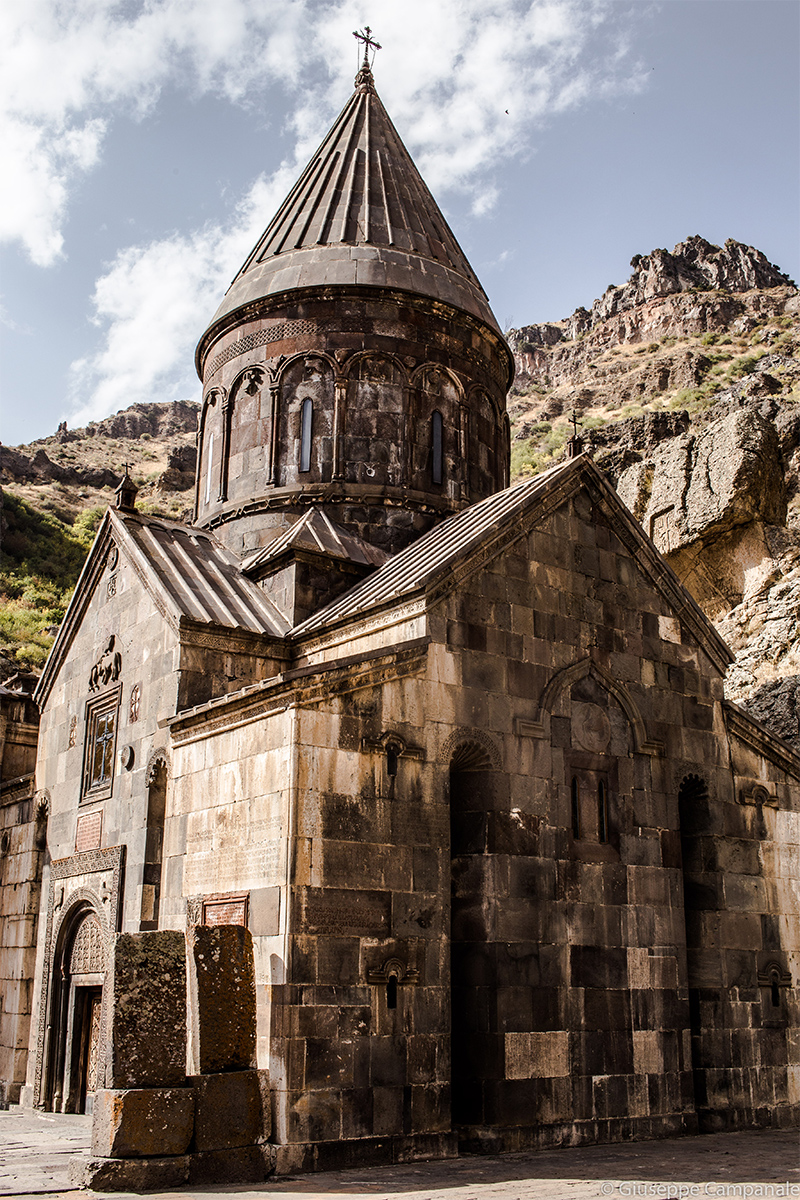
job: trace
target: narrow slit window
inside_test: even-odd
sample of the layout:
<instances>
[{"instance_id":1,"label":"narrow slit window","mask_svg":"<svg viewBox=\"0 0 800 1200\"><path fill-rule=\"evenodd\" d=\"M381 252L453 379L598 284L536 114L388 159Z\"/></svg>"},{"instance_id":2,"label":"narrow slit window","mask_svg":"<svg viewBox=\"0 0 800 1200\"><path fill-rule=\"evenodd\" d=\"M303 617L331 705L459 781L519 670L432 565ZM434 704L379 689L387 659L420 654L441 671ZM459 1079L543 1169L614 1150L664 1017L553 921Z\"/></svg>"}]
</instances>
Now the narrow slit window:
<instances>
[{"instance_id":1,"label":"narrow slit window","mask_svg":"<svg viewBox=\"0 0 800 1200\"><path fill-rule=\"evenodd\" d=\"M431 423L432 431L432 484L439 485L443 480L443 419L440 411L433 411Z\"/></svg>"},{"instance_id":2,"label":"narrow slit window","mask_svg":"<svg viewBox=\"0 0 800 1200\"><path fill-rule=\"evenodd\" d=\"M211 478L213 462L213 456L214 436L213 432L209 435L206 469L205 505L209 503L211 490Z\"/></svg>"},{"instance_id":3,"label":"narrow slit window","mask_svg":"<svg viewBox=\"0 0 800 1200\"><path fill-rule=\"evenodd\" d=\"M387 1007L390 1009L397 1009L398 983L396 975L390 975L387 981Z\"/></svg>"},{"instance_id":4,"label":"narrow slit window","mask_svg":"<svg viewBox=\"0 0 800 1200\"><path fill-rule=\"evenodd\" d=\"M771 1002L773 1007L778 1008L780 1007L780 1001L779 982L774 975L771 982Z\"/></svg>"},{"instance_id":5,"label":"narrow slit window","mask_svg":"<svg viewBox=\"0 0 800 1200\"><path fill-rule=\"evenodd\" d=\"M608 840L608 804L607 785L604 780L600 780L598 784L598 837L600 842L605 844Z\"/></svg>"},{"instance_id":6,"label":"narrow slit window","mask_svg":"<svg viewBox=\"0 0 800 1200\"><path fill-rule=\"evenodd\" d=\"M577 777L573 777L571 783L571 809L572 829L573 837L580 838L580 785Z\"/></svg>"},{"instance_id":7,"label":"narrow slit window","mask_svg":"<svg viewBox=\"0 0 800 1200\"><path fill-rule=\"evenodd\" d=\"M308 472L311 468L312 424L313 416L313 401L307 397L302 403L301 418L300 461L299 468L301 472Z\"/></svg>"}]
</instances>

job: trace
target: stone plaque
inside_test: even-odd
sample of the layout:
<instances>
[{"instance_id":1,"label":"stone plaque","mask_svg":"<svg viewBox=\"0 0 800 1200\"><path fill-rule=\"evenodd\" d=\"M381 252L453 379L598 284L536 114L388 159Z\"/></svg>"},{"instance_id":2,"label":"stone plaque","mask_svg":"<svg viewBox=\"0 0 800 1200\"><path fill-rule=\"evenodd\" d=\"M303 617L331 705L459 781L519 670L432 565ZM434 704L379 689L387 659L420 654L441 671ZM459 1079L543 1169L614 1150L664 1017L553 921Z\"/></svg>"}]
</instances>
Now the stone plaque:
<instances>
[{"instance_id":1,"label":"stone plaque","mask_svg":"<svg viewBox=\"0 0 800 1200\"><path fill-rule=\"evenodd\" d=\"M77 853L99 849L101 844L102 818L102 811L97 811L80 816L77 821L75 851Z\"/></svg>"},{"instance_id":2,"label":"stone plaque","mask_svg":"<svg viewBox=\"0 0 800 1200\"><path fill-rule=\"evenodd\" d=\"M211 898L203 901L201 924L205 926L217 926L228 925L247 926L248 894Z\"/></svg>"}]
</instances>

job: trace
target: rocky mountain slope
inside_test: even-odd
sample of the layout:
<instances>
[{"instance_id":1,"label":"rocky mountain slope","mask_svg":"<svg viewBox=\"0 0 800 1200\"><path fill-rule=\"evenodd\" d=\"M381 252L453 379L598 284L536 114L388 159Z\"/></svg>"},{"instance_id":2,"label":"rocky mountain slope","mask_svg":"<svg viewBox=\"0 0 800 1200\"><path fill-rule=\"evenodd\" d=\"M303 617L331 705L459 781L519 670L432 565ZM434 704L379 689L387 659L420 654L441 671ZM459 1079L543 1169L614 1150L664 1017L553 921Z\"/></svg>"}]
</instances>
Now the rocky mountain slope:
<instances>
[{"instance_id":1,"label":"rocky mountain slope","mask_svg":"<svg viewBox=\"0 0 800 1200\"><path fill-rule=\"evenodd\" d=\"M674 248L633 258L631 279L564 321L510 331L518 372L511 400L514 473L535 473L560 458L575 417L580 434L621 495L736 653L728 678L728 694L782 736L800 747L800 642L796 631L800 600L800 298L796 286L757 250L729 240L721 249L696 236Z\"/></svg>"}]
</instances>

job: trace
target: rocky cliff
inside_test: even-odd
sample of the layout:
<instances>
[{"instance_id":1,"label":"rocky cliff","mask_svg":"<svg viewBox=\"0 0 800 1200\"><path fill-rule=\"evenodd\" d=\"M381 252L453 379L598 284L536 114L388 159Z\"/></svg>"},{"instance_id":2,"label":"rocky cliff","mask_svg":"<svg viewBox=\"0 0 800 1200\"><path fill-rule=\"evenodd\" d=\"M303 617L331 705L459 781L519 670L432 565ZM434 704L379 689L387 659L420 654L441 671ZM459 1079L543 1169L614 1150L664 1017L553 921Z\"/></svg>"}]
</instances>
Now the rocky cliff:
<instances>
[{"instance_id":1,"label":"rocky cliff","mask_svg":"<svg viewBox=\"0 0 800 1200\"><path fill-rule=\"evenodd\" d=\"M800 606L800 297L794 283L757 250L730 240L721 249L696 236L674 248L634 257L630 279L563 321L510 331L518 372L511 403L515 473L534 473L560 457L574 412L582 438L638 519L729 643L737 658L728 678L728 694L786 739L800 746L800 645L796 631Z\"/></svg>"}]
</instances>

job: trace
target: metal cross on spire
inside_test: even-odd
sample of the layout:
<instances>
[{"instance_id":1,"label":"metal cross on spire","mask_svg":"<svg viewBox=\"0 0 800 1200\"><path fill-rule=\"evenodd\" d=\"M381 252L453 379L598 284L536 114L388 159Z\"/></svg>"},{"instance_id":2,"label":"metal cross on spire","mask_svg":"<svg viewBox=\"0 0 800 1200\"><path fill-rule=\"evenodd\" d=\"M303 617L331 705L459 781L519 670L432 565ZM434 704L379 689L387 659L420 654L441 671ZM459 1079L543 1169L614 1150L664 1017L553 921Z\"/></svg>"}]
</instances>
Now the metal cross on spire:
<instances>
[{"instance_id":1,"label":"metal cross on spire","mask_svg":"<svg viewBox=\"0 0 800 1200\"><path fill-rule=\"evenodd\" d=\"M357 31L353 31L353 36L359 41L364 43L364 56L363 67L369 69L369 63L368 54L370 48L377 51L383 47L371 37L372 32L371 28L367 25L362 32Z\"/></svg>"}]
</instances>

